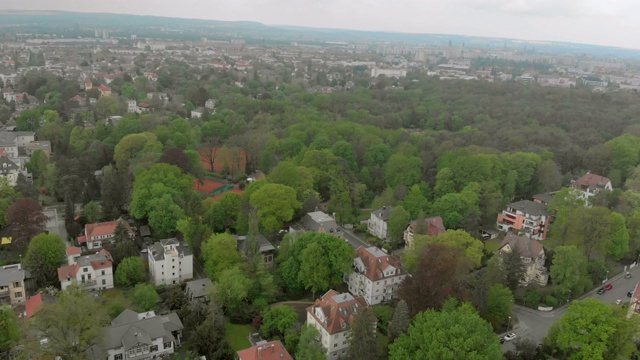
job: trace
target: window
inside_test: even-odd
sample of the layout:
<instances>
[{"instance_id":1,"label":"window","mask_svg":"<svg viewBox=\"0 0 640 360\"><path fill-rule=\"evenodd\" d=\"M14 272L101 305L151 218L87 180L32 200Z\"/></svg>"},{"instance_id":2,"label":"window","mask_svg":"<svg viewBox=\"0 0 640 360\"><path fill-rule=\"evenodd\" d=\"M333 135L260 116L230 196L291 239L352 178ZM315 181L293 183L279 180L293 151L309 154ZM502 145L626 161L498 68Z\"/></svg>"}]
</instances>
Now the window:
<instances>
[{"instance_id":1,"label":"window","mask_svg":"<svg viewBox=\"0 0 640 360\"><path fill-rule=\"evenodd\" d=\"M172 347L172 343L170 342L165 342L163 346L164 349L167 349Z\"/></svg>"},{"instance_id":2,"label":"window","mask_svg":"<svg viewBox=\"0 0 640 360\"><path fill-rule=\"evenodd\" d=\"M101 272L101 275L105 275L105 271L103 269Z\"/></svg>"},{"instance_id":3,"label":"window","mask_svg":"<svg viewBox=\"0 0 640 360\"><path fill-rule=\"evenodd\" d=\"M14 288L18 288L21 287L21 283L19 282L14 282Z\"/></svg>"},{"instance_id":4,"label":"window","mask_svg":"<svg viewBox=\"0 0 640 360\"><path fill-rule=\"evenodd\" d=\"M158 351L158 345L154 345L150 346L150 352L154 352Z\"/></svg>"},{"instance_id":5,"label":"window","mask_svg":"<svg viewBox=\"0 0 640 360\"><path fill-rule=\"evenodd\" d=\"M338 344L336 344L338 343L334 344L334 348L336 348Z\"/></svg>"},{"instance_id":6,"label":"window","mask_svg":"<svg viewBox=\"0 0 640 360\"><path fill-rule=\"evenodd\" d=\"M118 354L114 355L114 360L123 360L123 355L121 354Z\"/></svg>"},{"instance_id":7,"label":"window","mask_svg":"<svg viewBox=\"0 0 640 360\"><path fill-rule=\"evenodd\" d=\"M83 272L88 272L88 268L86 266L84 269L83 267Z\"/></svg>"},{"instance_id":8,"label":"window","mask_svg":"<svg viewBox=\"0 0 640 360\"><path fill-rule=\"evenodd\" d=\"M102 285L106 285L106 280L104 279L102 279Z\"/></svg>"},{"instance_id":9,"label":"window","mask_svg":"<svg viewBox=\"0 0 640 360\"><path fill-rule=\"evenodd\" d=\"M19 298L23 297L22 292L16 292L15 295L16 298Z\"/></svg>"},{"instance_id":10,"label":"window","mask_svg":"<svg viewBox=\"0 0 640 360\"><path fill-rule=\"evenodd\" d=\"M175 266L172 266L172 269L175 269Z\"/></svg>"},{"instance_id":11,"label":"window","mask_svg":"<svg viewBox=\"0 0 640 360\"><path fill-rule=\"evenodd\" d=\"M347 343L346 339L344 342L343 340L343 345L346 345Z\"/></svg>"}]
</instances>

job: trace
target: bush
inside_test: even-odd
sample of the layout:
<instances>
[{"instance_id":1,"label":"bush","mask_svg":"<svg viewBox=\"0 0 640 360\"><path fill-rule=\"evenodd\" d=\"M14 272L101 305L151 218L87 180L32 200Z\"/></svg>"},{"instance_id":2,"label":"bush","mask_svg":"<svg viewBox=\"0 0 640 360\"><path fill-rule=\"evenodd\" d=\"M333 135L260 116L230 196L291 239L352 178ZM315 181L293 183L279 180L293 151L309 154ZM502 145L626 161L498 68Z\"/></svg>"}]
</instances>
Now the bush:
<instances>
[{"instance_id":1,"label":"bush","mask_svg":"<svg viewBox=\"0 0 640 360\"><path fill-rule=\"evenodd\" d=\"M526 306L533 307L533 308L537 307L540 303L542 299L542 295L536 290L534 290L529 292L525 295L523 299L525 302Z\"/></svg>"},{"instance_id":2,"label":"bush","mask_svg":"<svg viewBox=\"0 0 640 360\"><path fill-rule=\"evenodd\" d=\"M260 314L254 310L252 306L245 302L243 302L231 311L230 309L228 315L231 323L236 324L242 325L251 324L254 318Z\"/></svg>"},{"instance_id":3,"label":"bush","mask_svg":"<svg viewBox=\"0 0 640 360\"><path fill-rule=\"evenodd\" d=\"M558 303L558 299L555 297L551 295L544 296L543 303L549 306L556 306Z\"/></svg>"},{"instance_id":4,"label":"bush","mask_svg":"<svg viewBox=\"0 0 640 360\"><path fill-rule=\"evenodd\" d=\"M378 320L377 326L384 334L388 334L388 325L393 315L393 310L390 306L384 305L374 306L373 309L374 314Z\"/></svg>"}]
</instances>

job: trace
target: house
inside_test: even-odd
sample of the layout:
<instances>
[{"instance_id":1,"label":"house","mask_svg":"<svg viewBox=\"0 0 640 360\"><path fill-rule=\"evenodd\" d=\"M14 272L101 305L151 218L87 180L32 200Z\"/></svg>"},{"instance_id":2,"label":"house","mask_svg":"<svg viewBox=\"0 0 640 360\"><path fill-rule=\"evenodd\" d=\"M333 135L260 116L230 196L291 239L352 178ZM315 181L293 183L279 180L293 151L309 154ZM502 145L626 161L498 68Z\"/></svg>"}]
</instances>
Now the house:
<instances>
[{"instance_id":1,"label":"house","mask_svg":"<svg viewBox=\"0 0 640 360\"><path fill-rule=\"evenodd\" d=\"M388 254L376 247L370 247L366 248L361 246L357 249L354 261L354 271L345 277L351 294L364 297L368 305L375 305L392 299L396 297L399 286L406 276L406 272L402 270L400 263Z\"/></svg>"},{"instance_id":2,"label":"house","mask_svg":"<svg viewBox=\"0 0 640 360\"><path fill-rule=\"evenodd\" d=\"M192 119L201 118L203 114L203 110L202 109L198 109L196 110L192 110L190 114L190 118Z\"/></svg>"},{"instance_id":3,"label":"house","mask_svg":"<svg viewBox=\"0 0 640 360\"><path fill-rule=\"evenodd\" d=\"M193 256L191 250L186 246L182 244L175 238L170 238L158 242L148 247L148 253L149 269L152 283L158 286L163 284L168 285L178 284L193 278Z\"/></svg>"},{"instance_id":4,"label":"house","mask_svg":"<svg viewBox=\"0 0 640 360\"><path fill-rule=\"evenodd\" d=\"M18 176L20 172L20 167L11 160L6 156L0 156L0 178L6 178L10 186L15 186L17 183Z\"/></svg>"},{"instance_id":5,"label":"house","mask_svg":"<svg viewBox=\"0 0 640 360\"><path fill-rule=\"evenodd\" d=\"M91 255L81 256L77 255L79 248L71 248L67 249L67 255L68 265L58 268L58 278L61 284L61 289L64 290L74 282L88 290L97 290L113 288L114 284L113 275L112 258L110 253L103 249L99 252Z\"/></svg>"},{"instance_id":6,"label":"house","mask_svg":"<svg viewBox=\"0 0 640 360\"><path fill-rule=\"evenodd\" d=\"M52 304L56 302L56 297L52 295L45 293L40 292L35 295L30 297L25 304L25 311L24 316L28 319L32 317L42 306L44 304Z\"/></svg>"},{"instance_id":7,"label":"house","mask_svg":"<svg viewBox=\"0 0 640 360\"><path fill-rule=\"evenodd\" d=\"M207 303L209 302L209 295L213 287L213 284L211 280L207 278L202 279L187 282L185 289L185 294L188 300L193 302L197 301Z\"/></svg>"},{"instance_id":8,"label":"house","mask_svg":"<svg viewBox=\"0 0 640 360\"><path fill-rule=\"evenodd\" d=\"M93 89L92 82L91 78L85 78L84 83L85 92L86 91Z\"/></svg>"},{"instance_id":9,"label":"house","mask_svg":"<svg viewBox=\"0 0 640 360\"><path fill-rule=\"evenodd\" d=\"M548 283L549 274L545 266L545 249L540 241L523 236L516 235L512 233L508 233L502 242L500 247L497 251L501 253L510 253L515 250L518 251L523 262L526 270L524 275L520 282L523 287L533 283L544 286Z\"/></svg>"},{"instance_id":10,"label":"house","mask_svg":"<svg viewBox=\"0 0 640 360\"><path fill-rule=\"evenodd\" d=\"M414 244L414 235L417 233L424 232L424 235L432 236L436 236L446 232L446 229L444 225L443 220L441 216L435 216L433 217L425 218L424 222L422 225L422 231L420 230L421 224L419 224L418 220L411 221L408 226L404 233L403 238L405 242L405 246L409 248L413 248Z\"/></svg>"},{"instance_id":11,"label":"house","mask_svg":"<svg viewBox=\"0 0 640 360\"><path fill-rule=\"evenodd\" d=\"M268 267L272 267L274 264L275 248L262 234L258 234L257 237L257 244L256 244L258 252L262 255L264 263ZM239 251L246 255L248 252L248 247L249 245L246 236L239 236L233 235L237 242L237 246Z\"/></svg>"},{"instance_id":12,"label":"house","mask_svg":"<svg viewBox=\"0 0 640 360\"><path fill-rule=\"evenodd\" d=\"M85 104L85 99L84 97L79 95L76 95L69 100L72 101L76 102L78 106L81 106Z\"/></svg>"},{"instance_id":13,"label":"house","mask_svg":"<svg viewBox=\"0 0 640 360\"><path fill-rule=\"evenodd\" d=\"M137 102L134 100L127 100L127 112L130 113L137 113L138 108L137 106Z\"/></svg>"},{"instance_id":14,"label":"house","mask_svg":"<svg viewBox=\"0 0 640 360\"><path fill-rule=\"evenodd\" d=\"M164 357L174 353L176 347L180 347L182 331L184 327L176 312L158 316L152 311L139 313L126 309L111 322L111 326L105 329L104 336L104 347L106 351L108 360L147 359Z\"/></svg>"},{"instance_id":15,"label":"house","mask_svg":"<svg viewBox=\"0 0 640 360\"><path fill-rule=\"evenodd\" d=\"M547 209L547 205L529 200L523 200L515 203L508 204L497 217L497 229L501 231L508 231L513 230L524 233L528 237L538 240L545 240L553 215Z\"/></svg>"},{"instance_id":16,"label":"house","mask_svg":"<svg viewBox=\"0 0 640 360\"><path fill-rule=\"evenodd\" d=\"M14 158L19 155L18 150L18 144L17 137L14 132L10 131L0 131L0 150L2 150L7 157Z\"/></svg>"},{"instance_id":17,"label":"house","mask_svg":"<svg viewBox=\"0 0 640 360\"><path fill-rule=\"evenodd\" d=\"M110 96L111 94L111 88L104 85L100 85L94 88L96 89L100 92L101 96Z\"/></svg>"},{"instance_id":18,"label":"house","mask_svg":"<svg viewBox=\"0 0 640 360\"><path fill-rule=\"evenodd\" d=\"M35 150L41 150L48 156L52 155L51 154L51 141L47 140L42 140L44 141L33 141L29 143L25 146L25 151L27 156L31 156Z\"/></svg>"},{"instance_id":19,"label":"house","mask_svg":"<svg viewBox=\"0 0 640 360\"><path fill-rule=\"evenodd\" d=\"M294 231L305 232L309 231L329 234L340 238L344 238L344 235L333 217L321 211L314 211L306 214L302 220L301 227L295 228L291 228L290 231Z\"/></svg>"},{"instance_id":20,"label":"house","mask_svg":"<svg viewBox=\"0 0 640 360\"><path fill-rule=\"evenodd\" d=\"M142 102L137 105L137 110L135 111L139 114L146 113L150 111L151 109L151 105L147 103Z\"/></svg>"},{"instance_id":21,"label":"house","mask_svg":"<svg viewBox=\"0 0 640 360\"><path fill-rule=\"evenodd\" d=\"M239 360L293 360L293 358L287 351L283 345L279 340L269 342L263 341L250 348L238 351L237 354Z\"/></svg>"},{"instance_id":22,"label":"house","mask_svg":"<svg viewBox=\"0 0 640 360\"><path fill-rule=\"evenodd\" d=\"M307 307L307 324L316 328L320 335L320 342L329 360L345 358L348 350L351 329L355 315L367 308L366 300L361 296L355 297L348 293L341 294L333 290L328 290L321 298L316 300L312 306Z\"/></svg>"},{"instance_id":23,"label":"house","mask_svg":"<svg viewBox=\"0 0 640 360\"><path fill-rule=\"evenodd\" d=\"M14 305L23 303L27 300L25 282L25 270L22 269L21 264L4 265L0 269L0 304L9 304Z\"/></svg>"},{"instance_id":24,"label":"house","mask_svg":"<svg viewBox=\"0 0 640 360\"><path fill-rule=\"evenodd\" d=\"M543 193L533 195L532 198L534 202L542 204L548 206L551 201L553 197L557 192L557 191L553 192Z\"/></svg>"},{"instance_id":25,"label":"house","mask_svg":"<svg viewBox=\"0 0 640 360\"><path fill-rule=\"evenodd\" d=\"M392 206L383 206L382 208L375 210L371 213L370 218L367 223L367 228L369 233L374 236L380 239L386 240L388 235L387 221L388 222L392 210Z\"/></svg>"},{"instance_id":26,"label":"house","mask_svg":"<svg viewBox=\"0 0 640 360\"><path fill-rule=\"evenodd\" d=\"M158 79L158 75L156 73L152 72L145 72L144 75L149 81L157 81Z\"/></svg>"},{"instance_id":27,"label":"house","mask_svg":"<svg viewBox=\"0 0 640 360\"><path fill-rule=\"evenodd\" d=\"M585 175L571 182L570 186L577 189L581 191L582 197L586 200L588 200L602 190L613 191L611 181L606 177L594 174L589 173L588 171Z\"/></svg>"},{"instance_id":28,"label":"house","mask_svg":"<svg viewBox=\"0 0 640 360\"><path fill-rule=\"evenodd\" d=\"M78 237L78 243L86 245L87 249L91 250L95 248L98 249L103 247L103 244L107 242L111 244L115 243L115 235L118 225L122 225L131 239L135 236L135 232L130 227L128 223L122 219L119 219L114 221L89 224L85 225L85 235Z\"/></svg>"},{"instance_id":29,"label":"house","mask_svg":"<svg viewBox=\"0 0 640 360\"><path fill-rule=\"evenodd\" d=\"M205 103L205 108L212 110L215 109L215 103L213 99L208 99Z\"/></svg>"},{"instance_id":30,"label":"house","mask_svg":"<svg viewBox=\"0 0 640 360\"><path fill-rule=\"evenodd\" d=\"M35 132L29 131L14 131L13 134L16 138L16 142L18 147L24 147L35 140Z\"/></svg>"}]
</instances>

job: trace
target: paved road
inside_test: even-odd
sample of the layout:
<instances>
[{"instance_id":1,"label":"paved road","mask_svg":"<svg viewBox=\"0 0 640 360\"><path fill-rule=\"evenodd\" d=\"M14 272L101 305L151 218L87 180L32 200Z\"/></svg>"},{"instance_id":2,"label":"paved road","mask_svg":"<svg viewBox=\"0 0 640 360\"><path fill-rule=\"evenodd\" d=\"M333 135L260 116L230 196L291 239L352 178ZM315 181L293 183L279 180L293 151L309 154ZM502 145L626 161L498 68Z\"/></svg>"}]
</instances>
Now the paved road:
<instances>
[{"instance_id":1,"label":"paved road","mask_svg":"<svg viewBox=\"0 0 640 360\"><path fill-rule=\"evenodd\" d=\"M51 206L43 208L43 212L49 219L46 226L49 232L58 235L64 240L67 247L71 247L71 243L68 241L68 237L64 221L64 205L59 205L55 206Z\"/></svg>"},{"instance_id":2,"label":"paved road","mask_svg":"<svg viewBox=\"0 0 640 360\"><path fill-rule=\"evenodd\" d=\"M370 247L368 246L372 246L358 236L354 234L353 230L348 230L342 227L341 229L345 237L345 239L354 249L358 249L361 246Z\"/></svg>"},{"instance_id":3,"label":"paved road","mask_svg":"<svg viewBox=\"0 0 640 360\"><path fill-rule=\"evenodd\" d=\"M513 311L514 315L519 319L519 323L515 325L512 331L515 332L520 339L530 339L537 343L542 343L552 325L562 317L566 312L567 304L550 312L542 312L517 305L515 305ZM626 296L628 291L633 291L636 285L640 280L640 269L637 267L629 271L633 277L629 279L625 279L623 273L613 277L607 283L613 284L613 289L601 295L597 294L598 287L578 299L595 298L607 303L614 304L619 299L628 304L630 298ZM514 342L510 342L503 345L503 351L514 350Z\"/></svg>"}]
</instances>

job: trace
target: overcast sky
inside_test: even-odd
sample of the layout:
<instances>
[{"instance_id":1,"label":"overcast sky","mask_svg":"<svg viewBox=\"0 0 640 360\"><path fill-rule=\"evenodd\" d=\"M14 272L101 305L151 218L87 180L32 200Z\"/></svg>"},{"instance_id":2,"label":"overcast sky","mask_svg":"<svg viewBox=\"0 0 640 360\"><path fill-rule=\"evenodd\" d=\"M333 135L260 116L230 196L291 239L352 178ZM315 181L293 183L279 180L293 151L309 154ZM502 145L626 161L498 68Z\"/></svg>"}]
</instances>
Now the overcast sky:
<instances>
[{"instance_id":1,"label":"overcast sky","mask_svg":"<svg viewBox=\"0 0 640 360\"><path fill-rule=\"evenodd\" d=\"M105 1L85 0L0 0L0 9L59 10L91 12L103 12L223 20L250 20L270 24L419 33L455 34L512 38L530 40L551 40L616 46L640 49L640 0L223 0L109 0Z\"/></svg>"}]
</instances>

